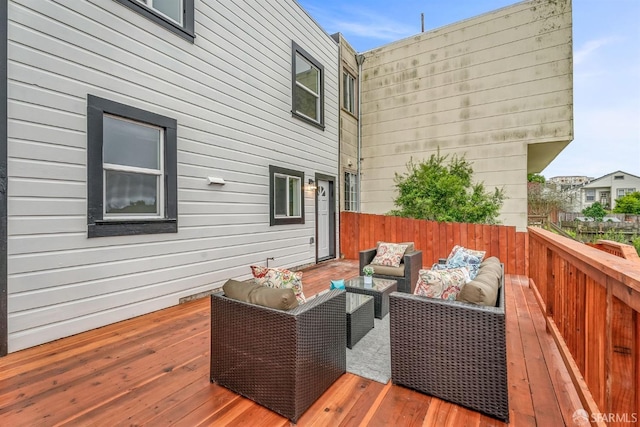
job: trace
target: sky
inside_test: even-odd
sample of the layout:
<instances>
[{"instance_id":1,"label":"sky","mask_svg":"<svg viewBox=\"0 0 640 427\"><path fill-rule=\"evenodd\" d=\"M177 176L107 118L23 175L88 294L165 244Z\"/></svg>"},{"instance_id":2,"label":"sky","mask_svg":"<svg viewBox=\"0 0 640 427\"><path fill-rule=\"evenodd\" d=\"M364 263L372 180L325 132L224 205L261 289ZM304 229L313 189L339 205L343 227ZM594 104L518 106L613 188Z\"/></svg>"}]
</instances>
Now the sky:
<instances>
[{"instance_id":1,"label":"sky","mask_svg":"<svg viewBox=\"0 0 640 427\"><path fill-rule=\"evenodd\" d=\"M640 176L640 0L573 0L574 140L541 172L547 179L556 176L587 176L596 178L619 170ZM421 14L424 13L425 32L517 3L512 0L422 0L297 0L328 34L341 33L357 52L364 52L421 32Z\"/></svg>"}]
</instances>

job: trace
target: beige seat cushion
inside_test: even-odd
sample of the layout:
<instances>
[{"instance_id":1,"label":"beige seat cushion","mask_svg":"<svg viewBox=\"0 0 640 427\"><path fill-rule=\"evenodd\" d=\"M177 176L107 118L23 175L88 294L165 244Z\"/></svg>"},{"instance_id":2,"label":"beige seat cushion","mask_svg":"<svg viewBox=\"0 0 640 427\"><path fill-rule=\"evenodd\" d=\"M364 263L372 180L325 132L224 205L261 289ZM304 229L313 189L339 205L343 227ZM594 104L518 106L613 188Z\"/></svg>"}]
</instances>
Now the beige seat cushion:
<instances>
[{"instance_id":1,"label":"beige seat cushion","mask_svg":"<svg viewBox=\"0 0 640 427\"><path fill-rule=\"evenodd\" d=\"M399 277L404 277L405 271L405 264L401 263L398 267L369 264L374 270L374 275L379 275Z\"/></svg>"},{"instance_id":2,"label":"beige seat cushion","mask_svg":"<svg viewBox=\"0 0 640 427\"><path fill-rule=\"evenodd\" d=\"M457 296L456 300L466 302L487 306L495 306L497 301L498 290L501 284L501 279L502 271L500 263L491 261L487 262L483 262L475 279L465 284L460 292Z\"/></svg>"},{"instance_id":3,"label":"beige seat cushion","mask_svg":"<svg viewBox=\"0 0 640 427\"><path fill-rule=\"evenodd\" d=\"M249 282L239 282L230 278L223 286L224 295L233 299L258 305L283 310L291 310L299 305L293 289L289 288L272 288Z\"/></svg>"}]
</instances>

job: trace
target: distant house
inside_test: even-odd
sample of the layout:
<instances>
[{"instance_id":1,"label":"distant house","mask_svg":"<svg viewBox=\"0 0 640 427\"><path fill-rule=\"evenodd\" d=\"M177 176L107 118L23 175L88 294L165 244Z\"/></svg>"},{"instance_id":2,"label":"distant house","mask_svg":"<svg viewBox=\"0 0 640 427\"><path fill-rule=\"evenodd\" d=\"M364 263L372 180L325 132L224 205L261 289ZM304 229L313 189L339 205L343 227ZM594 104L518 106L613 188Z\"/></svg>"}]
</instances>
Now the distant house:
<instances>
[{"instance_id":1,"label":"distant house","mask_svg":"<svg viewBox=\"0 0 640 427\"><path fill-rule=\"evenodd\" d=\"M592 205L595 201L603 205L607 209L611 209L615 208L617 199L633 192L640 191L640 177L623 171L616 171L592 180L585 184L580 188L580 194L581 210Z\"/></svg>"},{"instance_id":2,"label":"distant house","mask_svg":"<svg viewBox=\"0 0 640 427\"><path fill-rule=\"evenodd\" d=\"M527 224L527 173L540 173L573 139L572 9L570 1L535 1L520 3L391 43L369 51L356 54L342 41L341 177L351 180L358 178L360 211L383 214L394 208L394 175L405 173L408 160L421 161L440 150L441 154L465 156L473 164L475 180L484 182L487 188L504 188L507 196L500 217L501 222L524 230ZM353 78L361 89L354 109L350 109ZM343 203L343 210L352 210L351 203ZM344 185L344 191L349 192L352 186Z\"/></svg>"}]
</instances>

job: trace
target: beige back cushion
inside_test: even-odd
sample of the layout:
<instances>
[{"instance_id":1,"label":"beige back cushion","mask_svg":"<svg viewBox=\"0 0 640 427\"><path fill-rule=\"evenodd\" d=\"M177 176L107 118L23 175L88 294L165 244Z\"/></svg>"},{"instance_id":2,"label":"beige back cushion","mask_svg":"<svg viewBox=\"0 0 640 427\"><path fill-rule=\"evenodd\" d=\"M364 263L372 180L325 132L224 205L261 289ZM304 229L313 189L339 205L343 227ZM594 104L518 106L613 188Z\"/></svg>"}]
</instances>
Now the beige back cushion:
<instances>
[{"instance_id":1,"label":"beige back cushion","mask_svg":"<svg viewBox=\"0 0 640 427\"><path fill-rule=\"evenodd\" d=\"M483 262L475 279L469 282L463 286L461 291L457 296L456 300L487 306L496 306L497 300L498 290L501 284L502 269L499 262L490 261L487 263Z\"/></svg>"},{"instance_id":2,"label":"beige back cushion","mask_svg":"<svg viewBox=\"0 0 640 427\"><path fill-rule=\"evenodd\" d=\"M283 310L289 310L299 305L294 292L292 288L272 288L249 282L242 282L230 279L222 286L225 296L233 299L258 305Z\"/></svg>"}]
</instances>

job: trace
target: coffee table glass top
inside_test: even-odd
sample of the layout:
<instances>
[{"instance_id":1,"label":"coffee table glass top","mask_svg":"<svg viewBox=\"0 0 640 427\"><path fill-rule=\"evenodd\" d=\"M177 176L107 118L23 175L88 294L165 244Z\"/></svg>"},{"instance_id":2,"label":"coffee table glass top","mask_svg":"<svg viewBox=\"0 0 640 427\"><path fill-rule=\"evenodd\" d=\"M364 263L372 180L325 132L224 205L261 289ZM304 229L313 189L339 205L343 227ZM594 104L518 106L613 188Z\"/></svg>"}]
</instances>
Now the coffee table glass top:
<instances>
[{"instance_id":1,"label":"coffee table glass top","mask_svg":"<svg viewBox=\"0 0 640 427\"><path fill-rule=\"evenodd\" d=\"M346 313L352 313L359 308L369 300L373 300L373 297L368 295L351 293L347 292L346 295Z\"/></svg>"},{"instance_id":2,"label":"coffee table glass top","mask_svg":"<svg viewBox=\"0 0 640 427\"><path fill-rule=\"evenodd\" d=\"M371 284L365 284L363 276L359 276L346 280L345 281L345 287L367 289L375 290L381 292L394 285L397 285L397 281L393 280L377 278L373 278Z\"/></svg>"}]
</instances>

